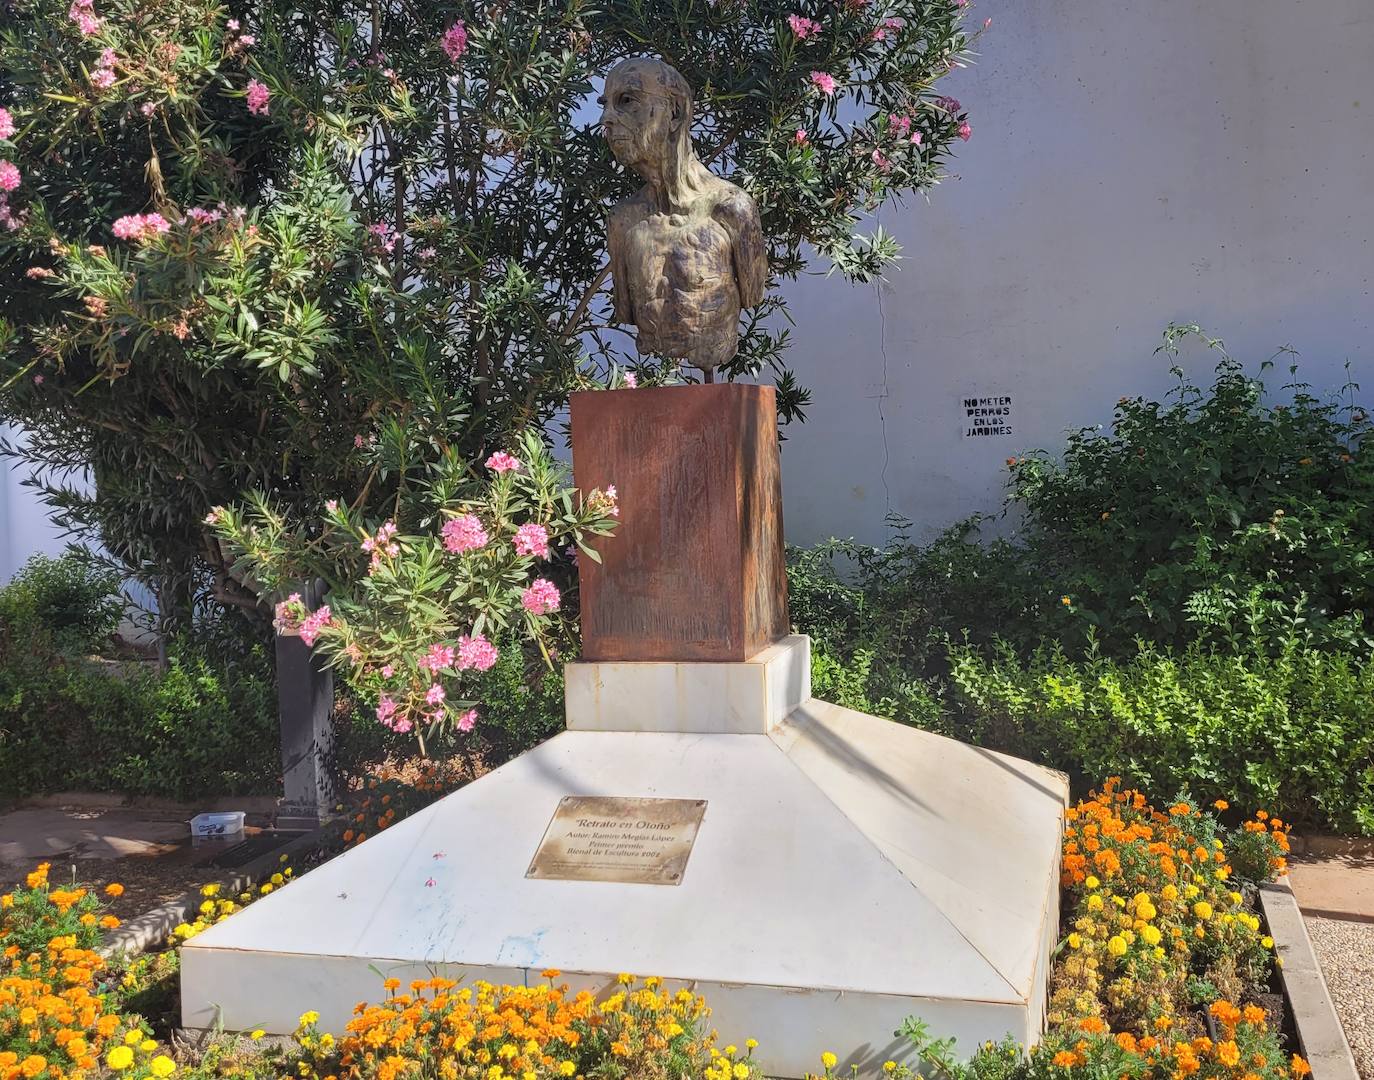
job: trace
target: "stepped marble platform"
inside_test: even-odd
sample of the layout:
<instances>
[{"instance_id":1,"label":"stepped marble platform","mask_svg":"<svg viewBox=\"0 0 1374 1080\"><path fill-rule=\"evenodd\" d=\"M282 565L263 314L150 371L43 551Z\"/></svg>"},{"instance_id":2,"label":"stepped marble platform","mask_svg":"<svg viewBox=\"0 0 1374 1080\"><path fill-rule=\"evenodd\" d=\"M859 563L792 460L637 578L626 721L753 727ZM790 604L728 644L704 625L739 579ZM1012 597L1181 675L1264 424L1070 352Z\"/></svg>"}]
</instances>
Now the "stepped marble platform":
<instances>
[{"instance_id":1,"label":"stepped marble platform","mask_svg":"<svg viewBox=\"0 0 1374 1080\"><path fill-rule=\"evenodd\" d=\"M870 1073L904 1049L892 1034L906 1016L918 1015L968 1049L989 1038L1033 1039L1042 1027L1050 950L1056 937L1060 835L1067 789L1064 777L1034 765L810 698L805 638L790 638L729 679L712 664L573 665L567 681L570 729L190 940L181 951L184 1026L292 1031L302 1010L316 1009L327 1029L341 1032L356 1002L381 998L381 978L428 975L522 983L555 966L572 986L610 991L618 973L656 974L706 994L723 1041L760 1040L757 1055L771 1076L796 1077L815 1068L824 1049ZM531 879L526 873L561 800L570 795L706 800L705 811L679 885ZM632 699L647 730L601 730Z\"/></svg>"}]
</instances>

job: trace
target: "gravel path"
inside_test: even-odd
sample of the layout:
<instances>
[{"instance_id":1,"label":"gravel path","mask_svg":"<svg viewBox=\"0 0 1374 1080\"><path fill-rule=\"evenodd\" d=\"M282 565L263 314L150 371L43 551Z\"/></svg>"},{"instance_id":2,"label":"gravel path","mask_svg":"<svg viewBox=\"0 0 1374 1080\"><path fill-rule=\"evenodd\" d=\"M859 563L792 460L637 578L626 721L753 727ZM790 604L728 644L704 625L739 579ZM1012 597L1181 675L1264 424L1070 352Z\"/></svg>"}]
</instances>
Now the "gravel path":
<instances>
[{"instance_id":1,"label":"gravel path","mask_svg":"<svg viewBox=\"0 0 1374 1080\"><path fill-rule=\"evenodd\" d=\"M1338 1014L1355 1058L1356 1066L1363 1080L1374 1080L1374 923L1314 917L1306 917L1306 925Z\"/></svg>"}]
</instances>

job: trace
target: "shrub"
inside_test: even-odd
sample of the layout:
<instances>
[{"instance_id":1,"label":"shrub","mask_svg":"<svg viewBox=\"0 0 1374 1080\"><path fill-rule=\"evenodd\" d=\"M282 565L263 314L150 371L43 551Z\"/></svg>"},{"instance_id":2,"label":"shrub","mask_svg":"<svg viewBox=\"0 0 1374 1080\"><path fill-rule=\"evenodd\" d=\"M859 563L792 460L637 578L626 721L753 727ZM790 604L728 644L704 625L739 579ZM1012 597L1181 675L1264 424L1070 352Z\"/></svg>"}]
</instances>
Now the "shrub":
<instances>
[{"instance_id":1,"label":"shrub","mask_svg":"<svg viewBox=\"0 0 1374 1080\"><path fill-rule=\"evenodd\" d=\"M1264 805L1299 825L1374 834L1374 660L1291 647L1275 656L1215 653L1195 645L1177 655L1146 644L1130 659L1114 660L1095 653L1076 661L1059 645L1042 647L1023 660L1007 645L986 652L966 645L952 649L949 678L952 728L958 737L1065 769L1080 782L1102 775L1120 775L1158 800L1187 789L1200 799Z\"/></svg>"},{"instance_id":2,"label":"shrub","mask_svg":"<svg viewBox=\"0 0 1374 1080\"><path fill-rule=\"evenodd\" d=\"M279 734L270 657L260 644L238 656L212 653L207 647L185 639L172 645L165 674L138 663L118 667L29 650L28 644L0 636L0 774L7 778L7 793L18 795L44 791L81 790L187 798L206 794L276 793L280 783Z\"/></svg>"},{"instance_id":3,"label":"shrub","mask_svg":"<svg viewBox=\"0 0 1374 1080\"><path fill-rule=\"evenodd\" d=\"M88 469L94 487L46 486L49 504L164 595L163 613L186 622L198 595L256 609L256 597L229 570L203 517L253 487L274 492L294 523L334 497L375 518L449 450L474 463L519 430L542 430L577 385L610 379L631 363L648 382L673 373L608 329L605 210L639 186L613 160L595 125L595 83L617 60L650 53L669 57L695 89L694 135L700 156L756 194L770 267L768 297L744 322L744 343L726 375L771 373L785 418L800 417L809 397L786 368L780 285L819 258L849 278L872 280L898 252L891 235L861 222L884 202L935 186L970 129L965 110L937 84L971 55L962 0L903 0L817 9L815 26L783 4L546 1L381 7L266 2L229 8L209 0L28 0L7 6L0 34L0 155L10 190L0 191L0 413L27 431L19 455L40 471Z\"/></svg>"},{"instance_id":4,"label":"shrub","mask_svg":"<svg viewBox=\"0 0 1374 1080\"><path fill-rule=\"evenodd\" d=\"M59 651L81 653L97 651L106 644L117 628L125 607L119 574L111 570L97 566L91 559L72 553L57 559L35 554L0 591L0 628L34 645L34 637L49 639Z\"/></svg>"},{"instance_id":5,"label":"shrub","mask_svg":"<svg viewBox=\"0 0 1374 1080\"><path fill-rule=\"evenodd\" d=\"M986 535L994 519L980 514L955 524L930 543L915 543L899 518L890 541L881 548L836 541L791 556L789 579L799 599L793 614L800 628L837 646L870 648L915 674L942 671L942 641L1010 642L1023 656L1052 641L1080 653L1092 642L1107 656L1130 656L1138 639L1177 647L1196 641L1228 649L1278 651L1291 641L1314 648L1368 651L1374 643L1363 622L1374 601L1374 456L1368 410L1354 402L1352 383L1338 400L1321 400L1297 379L1295 362L1276 402L1263 380L1271 361L1253 378L1223 352L1210 388L1195 386L1175 362L1177 383L1164 400L1120 399L1110 428L1090 427L1070 432L1062 456L1039 451L1008 459L1007 520ZM1181 339L1202 336L1197 327L1169 327L1160 351L1175 358ZM1222 351L1221 341L1203 338L1211 349Z\"/></svg>"},{"instance_id":6,"label":"shrub","mask_svg":"<svg viewBox=\"0 0 1374 1080\"><path fill-rule=\"evenodd\" d=\"M1370 648L1374 642L1363 621L1374 602L1374 557L1366 540L1374 531L1374 447L1367 410L1353 402L1353 384L1344 388L1345 400L1320 400L1297 377L1297 363L1290 364L1282 402L1270 400L1262 375L1248 376L1217 339L1203 339L1223 356L1210 389L1195 386L1175 362L1176 385L1164 402L1121 398L1109 430L1086 428L1070 433L1061 464L1042 451L1010 461L1009 503L1025 512L1019 551L1041 576L1040 607L1023 615L1050 617L1038 630L1081 645L1089 627L1106 649L1126 650L1137 637L1176 646L1195 640L1273 650L1292 640L1317 648ZM1199 328L1170 326L1160 351L1175 357L1180 339L1202 336Z\"/></svg>"}]
</instances>

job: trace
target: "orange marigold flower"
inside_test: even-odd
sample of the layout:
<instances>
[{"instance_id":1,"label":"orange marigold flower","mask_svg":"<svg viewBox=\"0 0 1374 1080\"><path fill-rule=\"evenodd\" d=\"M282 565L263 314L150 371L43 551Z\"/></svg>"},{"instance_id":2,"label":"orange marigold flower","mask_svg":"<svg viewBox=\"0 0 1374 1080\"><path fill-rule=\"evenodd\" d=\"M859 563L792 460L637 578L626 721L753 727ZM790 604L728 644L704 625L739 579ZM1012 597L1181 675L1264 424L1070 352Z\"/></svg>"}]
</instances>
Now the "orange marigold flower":
<instances>
[{"instance_id":1,"label":"orange marigold flower","mask_svg":"<svg viewBox=\"0 0 1374 1080\"><path fill-rule=\"evenodd\" d=\"M1294 1076L1301 1077L1310 1074L1312 1070L1309 1064L1299 1055L1295 1053L1292 1057L1290 1065L1290 1070Z\"/></svg>"},{"instance_id":2,"label":"orange marigold flower","mask_svg":"<svg viewBox=\"0 0 1374 1080\"><path fill-rule=\"evenodd\" d=\"M1241 1055L1238 1047L1234 1040L1227 1040L1216 1045L1216 1055L1219 1061L1228 1067L1234 1067L1239 1064Z\"/></svg>"},{"instance_id":3,"label":"orange marigold flower","mask_svg":"<svg viewBox=\"0 0 1374 1080\"><path fill-rule=\"evenodd\" d=\"M1058 1067L1067 1068L1073 1067L1077 1062L1077 1056L1073 1051L1065 1050L1061 1050L1055 1054L1052 1060L1052 1064Z\"/></svg>"}]
</instances>

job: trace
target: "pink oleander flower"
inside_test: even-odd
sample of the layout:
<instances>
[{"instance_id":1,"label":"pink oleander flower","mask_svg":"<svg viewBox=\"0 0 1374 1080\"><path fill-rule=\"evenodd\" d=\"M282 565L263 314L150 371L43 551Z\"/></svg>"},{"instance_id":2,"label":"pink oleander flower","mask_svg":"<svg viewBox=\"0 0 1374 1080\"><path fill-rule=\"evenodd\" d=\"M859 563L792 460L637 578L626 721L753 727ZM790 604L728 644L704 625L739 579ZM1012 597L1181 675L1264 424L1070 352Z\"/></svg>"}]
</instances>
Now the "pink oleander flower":
<instances>
[{"instance_id":1,"label":"pink oleander flower","mask_svg":"<svg viewBox=\"0 0 1374 1080\"><path fill-rule=\"evenodd\" d=\"M381 248L389 253L394 250L397 240L394 228L388 222L377 222L367 227L367 232L377 240Z\"/></svg>"},{"instance_id":2,"label":"pink oleander flower","mask_svg":"<svg viewBox=\"0 0 1374 1080\"><path fill-rule=\"evenodd\" d=\"M917 131L913 131L910 137L910 143L915 146L920 146L924 140L921 132L918 129Z\"/></svg>"},{"instance_id":3,"label":"pink oleander flower","mask_svg":"<svg viewBox=\"0 0 1374 1080\"><path fill-rule=\"evenodd\" d=\"M540 578L536 580L523 590L521 598L522 606L533 615L547 615L559 609L561 600L560 593L552 581Z\"/></svg>"},{"instance_id":4,"label":"pink oleander flower","mask_svg":"<svg viewBox=\"0 0 1374 1080\"><path fill-rule=\"evenodd\" d=\"M32 381L35 386L41 386L45 380L45 376L41 374L35 374Z\"/></svg>"},{"instance_id":5,"label":"pink oleander flower","mask_svg":"<svg viewBox=\"0 0 1374 1080\"><path fill-rule=\"evenodd\" d=\"M68 11L68 19L75 23L83 36L91 36L98 32L101 25L101 19L94 14L93 7L93 0L73 0Z\"/></svg>"},{"instance_id":6,"label":"pink oleander flower","mask_svg":"<svg viewBox=\"0 0 1374 1080\"><path fill-rule=\"evenodd\" d=\"M90 81L94 86L101 90L108 89L114 82L116 77L114 71L108 68L99 68L91 74Z\"/></svg>"},{"instance_id":7,"label":"pink oleander flower","mask_svg":"<svg viewBox=\"0 0 1374 1080\"><path fill-rule=\"evenodd\" d=\"M160 214L154 213L143 215L142 224L144 235L153 234L160 234L168 232L171 224Z\"/></svg>"},{"instance_id":8,"label":"pink oleander flower","mask_svg":"<svg viewBox=\"0 0 1374 1080\"><path fill-rule=\"evenodd\" d=\"M449 553L460 554L482 548L488 543L489 538L479 518L472 514L464 514L447 520L441 529L443 546Z\"/></svg>"},{"instance_id":9,"label":"pink oleander flower","mask_svg":"<svg viewBox=\"0 0 1374 1080\"><path fill-rule=\"evenodd\" d=\"M959 138L964 141L968 141L971 136L971 127L968 121L962 121L957 132Z\"/></svg>"},{"instance_id":10,"label":"pink oleander flower","mask_svg":"<svg viewBox=\"0 0 1374 1080\"><path fill-rule=\"evenodd\" d=\"M425 700L428 705L435 706L439 705L445 700L446 694L444 688L438 683L433 683L428 689L425 696Z\"/></svg>"},{"instance_id":11,"label":"pink oleander flower","mask_svg":"<svg viewBox=\"0 0 1374 1080\"><path fill-rule=\"evenodd\" d=\"M456 64L468 49L468 37L463 20L458 20L443 35L440 42L440 47L451 62Z\"/></svg>"},{"instance_id":12,"label":"pink oleander flower","mask_svg":"<svg viewBox=\"0 0 1374 1080\"><path fill-rule=\"evenodd\" d=\"M16 129L11 113L6 109L0 107L0 140L7 140L12 137Z\"/></svg>"},{"instance_id":13,"label":"pink oleander flower","mask_svg":"<svg viewBox=\"0 0 1374 1080\"><path fill-rule=\"evenodd\" d=\"M224 512L222 507L216 506L209 511L204 520L204 524L212 526L219 524Z\"/></svg>"},{"instance_id":14,"label":"pink oleander flower","mask_svg":"<svg viewBox=\"0 0 1374 1080\"><path fill-rule=\"evenodd\" d=\"M380 671L382 676L389 679L394 676L395 670L393 665L389 663L383 665Z\"/></svg>"},{"instance_id":15,"label":"pink oleander flower","mask_svg":"<svg viewBox=\"0 0 1374 1080\"><path fill-rule=\"evenodd\" d=\"M489 670L499 659L499 650L483 636L479 634L471 636L460 636L458 644L457 670L475 669L481 671Z\"/></svg>"},{"instance_id":16,"label":"pink oleander flower","mask_svg":"<svg viewBox=\"0 0 1374 1080\"><path fill-rule=\"evenodd\" d=\"M364 447L364 437L360 434L355 434L353 442L355 448L360 449Z\"/></svg>"},{"instance_id":17,"label":"pink oleander flower","mask_svg":"<svg viewBox=\"0 0 1374 1080\"><path fill-rule=\"evenodd\" d=\"M249 34L243 34L237 40L236 45L244 48L248 48L255 44L256 40L254 36Z\"/></svg>"},{"instance_id":18,"label":"pink oleander flower","mask_svg":"<svg viewBox=\"0 0 1374 1080\"><path fill-rule=\"evenodd\" d=\"M126 215L116 220L111 228L115 237L122 240L134 239L142 234L142 215Z\"/></svg>"},{"instance_id":19,"label":"pink oleander flower","mask_svg":"<svg viewBox=\"0 0 1374 1080\"><path fill-rule=\"evenodd\" d=\"M437 249L431 246L427 246L419 251L417 254L420 259L424 261L429 261L437 257Z\"/></svg>"},{"instance_id":20,"label":"pink oleander flower","mask_svg":"<svg viewBox=\"0 0 1374 1080\"><path fill-rule=\"evenodd\" d=\"M292 592L285 600L278 603L275 607L273 624L276 631L281 633L293 628L296 624L296 614L302 605L301 594Z\"/></svg>"},{"instance_id":21,"label":"pink oleander flower","mask_svg":"<svg viewBox=\"0 0 1374 1080\"><path fill-rule=\"evenodd\" d=\"M456 655L454 647L439 643L432 645L426 654L418 661L417 666L435 673L443 669L454 667Z\"/></svg>"},{"instance_id":22,"label":"pink oleander flower","mask_svg":"<svg viewBox=\"0 0 1374 1080\"><path fill-rule=\"evenodd\" d=\"M880 171L885 172L890 171L890 162L880 149L874 149L871 156L875 165Z\"/></svg>"},{"instance_id":23,"label":"pink oleander flower","mask_svg":"<svg viewBox=\"0 0 1374 1080\"><path fill-rule=\"evenodd\" d=\"M379 722L388 727L393 727L393 718L397 710L397 704L389 695L383 694L379 700L376 711L376 715Z\"/></svg>"},{"instance_id":24,"label":"pink oleander flower","mask_svg":"<svg viewBox=\"0 0 1374 1080\"><path fill-rule=\"evenodd\" d=\"M911 118L907 116L893 113L889 115L889 129L894 132L899 136L903 137L907 135L911 128Z\"/></svg>"},{"instance_id":25,"label":"pink oleander flower","mask_svg":"<svg viewBox=\"0 0 1374 1080\"><path fill-rule=\"evenodd\" d=\"M637 388L638 384L637 375L631 371L624 372L623 381L625 388Z\"/></svg>"},{"instance_id":26,"label":"pink oleander flower","mask_svg":"<svg viewBox=\"0 0 1374 1080\"><path fill-rule=\"evenodd\" d=\"M117 58L116 52L113 48L107 47L102 50L97 64L101 67L113 68L116 64Z\"/></svg>"},{"instance_id":27,"label":"pink oleander flower","mask_svg":"<svg viewBox=\"0 0 1374 1080\"><path fill-rule=\"evenodd\" d=\"M514 540L514 547L518 556L535 556L541 558L548 558L549 553L547 529L543 525L528 523L517 528Z\"/></svg>"},{"instance_id":28,"label":"pink oleander flower","mask_svg":"<svg viewBox=\"0 0 1374 1080\"><path fill-rule=\"evenodd\" d=\"M933 103L939 108L951 114L955 114L961 111L962 107L961 102L956 98L945 96L938 96L933 99Z\"/></svg>"},{"instance_id":29,"label":"pink oleander flower","mask_svg":"<svg viewBox=\"0 0 1374 1080\"><path fill-rule=\"evenodd\" d=\"M398 733L403 734L410 732L413 727L412 721L406 718L395 720L392 725L392 730Z\"/></svg>"},{"instance_id":30,"label":"pink oleander flower","mask_svg":"<svg viewBox=\"0 0 1374 1080\"><path fill-rule=\"evenodd\" d=\"M493 471L500 473L519 469L521 465L519 460L506 452L501 451L493 454L487 459L486 466Z\"/></svg>"},{"instance_id":31,"label":"pink oleander flower","mask_svg":"<svg viewBox=\"0 0 1374 1080\"><path fill-rule=\"evenodd\" d=\"M832 96L836 90L836 81L834 77L828 73L820 71L812 71L809 78L812 84L817 87L820 92L826 96Z\"/></svg>"},{"instance_id":32,"label":"pink oleander flower","mask_svg":"<svg viewBox=\"0 0 1374 1080\"><path fill-rule=\"evenodd\" d=\"M0 160L0 191L6 192L13 191L19 187L22 177L19 169L14 164L7 160Z\"/></svg>"},{"instance_id":33,"label":"pink oleander flower","mask_svg":"<svg viewBox=\"0 0 1374 1080\"><path fill-rule=\"evenodd\" d=\"M793 137L793 142L798 146L805 146L809 144L809 138L808 134L804 128L797 128Z\"/></svg>"},{"instance_id":34,"label":"pink oleander flower","mask_svg":"<svg viewBox=\"0 0 1374 1080\"><path fill-rule=\"evenodd\" d=\"M299 633L302 641L312 648L322 629L331 622L332 615L328 605L322 605L319 609L307 616L301 625Z\"/></svg>"},{"instance_id":35,"label":"pink oleander flower","mask_svg":"<svg viewBox=\"0 0 1374 1080\"><path fill-rule=\"evenodd\" d=\"M198 207L192 207L185 212L185 216L197 226L204 226L215 223L221 220L224 213L218 209L209 210Z\"/></svg>"},{"instance_id":36,"label":"pink oleander flower","mask_svg":"<svg viewBox=\"0 0 1374 1080\"><path fill-rule=\"evenodd\" d=\"M231 31L238 31L241 25L239 20L235 18L232 18L226 21L226 28Z\"/></svg>"},{"instance_id":37,"label":"pink oleander flower","mask_svg":"<svg viewBox=\"0 0 1374 1080\"><path fill-rule=\"evenodd\" d=\"M798 40L805 40L820 33L822 27L819 22L796 14L790 14L786 19L793 33Z\"/></svg>"},{"instance_id":38,"label":"pink oleander flower","mask_svg":"<svg viewBox=\"0 0 1374 1080\"><path fill-rule=\"evenodd\" d=\"M456 724L458 730L464 733L472 731L475 725L477 717L477 709L469 709L458 717Z\"/></svg>"},{"instance_id":39,"label":"pink oleander flower","mask_svg":"<svg viewBox=\"0 0 1374 1080\"><path fill-rule=\"evenodd\" d=\"M269 110L270 90L265 84L258 80L254 79L247 84L246 100L249 113L255 115L267 115Z\"/></svg>"}]
</instances>

